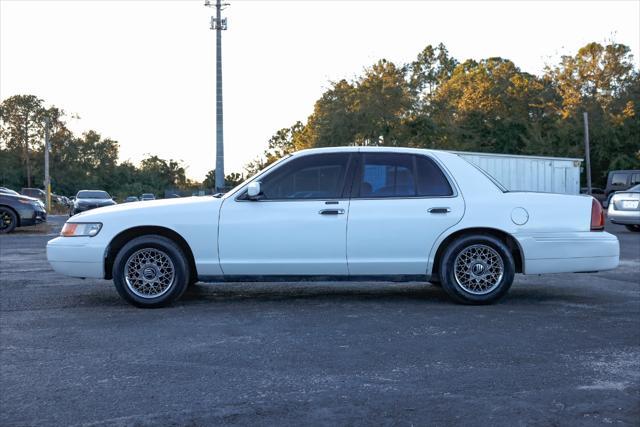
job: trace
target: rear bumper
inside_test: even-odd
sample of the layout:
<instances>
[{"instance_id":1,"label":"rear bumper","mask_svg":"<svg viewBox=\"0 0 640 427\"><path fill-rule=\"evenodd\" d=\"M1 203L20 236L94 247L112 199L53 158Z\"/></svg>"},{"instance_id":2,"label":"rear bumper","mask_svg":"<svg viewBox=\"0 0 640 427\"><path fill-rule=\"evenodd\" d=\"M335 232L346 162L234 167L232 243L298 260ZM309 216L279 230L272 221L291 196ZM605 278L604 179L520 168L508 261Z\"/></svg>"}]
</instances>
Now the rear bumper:
<instances>
[{"instance_id":1,"label":"rear bumper","mask_svg":"<svg viewBox=\"0 0 640 427\"><path fill-rule=\"evenodd\" d=\"M47 258L50 264L55 271L62 274L73 277L90 278L104 278L104 263L105 247L98 241L90 237L59 237L49 241L47 245Z\"/></svg>"},{"instance_id":2,"label":"rear bumper","mask_svg":"<svg viewBox=\"0 0 640 427\"><path fill-rule=\"evenodd\" d=\"M611 222L616 224L631 225L640 225L640 211L627 211L615 210L609 209L608 218Z\"/></svg>"},{"instance_id":3,"label":"rear bumper","mask_svg":"<svg viewBox=\"0 0 640 427\"><path fill-rule=\"evenodd\" d=\"M550 233L521 236L515 236L519 243L524 255L524 264L523 269L525 274L558 273L600 271L614 269L619 265L619 243L617 238L608 232L573 232L571 233Z\"/></svg>"}]
</instances>

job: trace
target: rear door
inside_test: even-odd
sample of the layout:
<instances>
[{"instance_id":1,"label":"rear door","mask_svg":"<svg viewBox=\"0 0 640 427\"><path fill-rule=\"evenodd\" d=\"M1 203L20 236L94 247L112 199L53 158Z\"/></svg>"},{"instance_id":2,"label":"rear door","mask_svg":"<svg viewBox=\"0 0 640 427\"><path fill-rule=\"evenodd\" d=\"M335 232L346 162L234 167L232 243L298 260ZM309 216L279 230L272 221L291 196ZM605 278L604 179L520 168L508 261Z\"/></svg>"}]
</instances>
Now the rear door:
<instances>
[{"instance_id":1,"label":"rear door","mask_svg":"<svg viewBox=\"0 0 640 427\"><path fill-rule=\"evenodd\" d=\"M464 210L464 202L452 183L443 172L436 161L429 156L419 154L364 152L359 156L360 165L356 174L349 210L347 237L347 258L350 275L426 275L429 251L440 234L458 222L462 217Z\"/></svg>"}]
</instances>

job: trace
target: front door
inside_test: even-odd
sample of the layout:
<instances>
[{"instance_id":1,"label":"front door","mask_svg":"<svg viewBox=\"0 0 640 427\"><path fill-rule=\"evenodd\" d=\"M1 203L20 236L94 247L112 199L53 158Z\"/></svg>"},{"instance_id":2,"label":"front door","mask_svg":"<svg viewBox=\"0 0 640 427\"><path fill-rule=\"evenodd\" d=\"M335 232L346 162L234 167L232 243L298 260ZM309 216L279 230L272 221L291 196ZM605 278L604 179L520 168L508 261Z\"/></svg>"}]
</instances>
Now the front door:
<instances>
[{"instance_id":1,"label":"front door","mask_svg":"<svg viewBox=\"0 0 640 427\"><path fill-rule=\"evenodd\" d=\"M372 153L363 151L350 205L347 238L347 256L350 275L426 275L430 249L440 234L457 223L462 218L465 203L435 161L426 155L397 153Z\"/></svg>"},{"instance_id":2,"label":"front door","mask_svg":"<svg viewBox=\"0 0 640 427\"><path fill-rule=\"evenodd\" d=\"M346 179L351 154L345 153L308 154L294 156L260 178L262 198L256 201L249 200L244 193L224 201L220 211L219 244L220 262L224 275L275 276L318 275L347 275L346 246L346 230L349 207Z\"/></svg>"}]
</instances>

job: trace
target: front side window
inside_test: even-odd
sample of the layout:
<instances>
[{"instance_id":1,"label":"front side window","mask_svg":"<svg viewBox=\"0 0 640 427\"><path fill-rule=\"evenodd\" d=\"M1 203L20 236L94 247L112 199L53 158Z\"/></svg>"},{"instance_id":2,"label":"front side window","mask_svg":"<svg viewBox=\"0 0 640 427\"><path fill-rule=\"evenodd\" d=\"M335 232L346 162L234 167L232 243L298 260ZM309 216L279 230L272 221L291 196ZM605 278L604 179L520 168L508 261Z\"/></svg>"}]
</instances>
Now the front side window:
<instances>
[{"instance_id":1,"label":"front side window","mask_svg":"<svg viewBox=\"0 0 640 427\"><path fill-rule=\"evenodd\" d=\"M636 173L634 174L632 174L631 179L630 185L633 185L640 184L640 174Z\"/></svg>"},{"instance_id":2,"label":"front side window","mask_svg":"<svg viewBox=\"0 0 640 427\"><path fill-rule=\"evenodd\" d=\"M374 153L372 154L364 154L360 177L357 197L366 198L413 197L434 197L451 196L453 192L449 182L436 164L426 156L392 153Z\"/></svg>"},{"instance_id":3,"label":"front side window","mask_svg":"<svg viewBox=\"0 0 640 427\"><path fill-rule=\"evenodd\" d=\"M341 153L328 153L303 156L292 160L270 173L261 179L261 190L265 200L327 199L341 198L345 181L345 177L349 160L349 154Z\"/></svg>"}]
</instances>

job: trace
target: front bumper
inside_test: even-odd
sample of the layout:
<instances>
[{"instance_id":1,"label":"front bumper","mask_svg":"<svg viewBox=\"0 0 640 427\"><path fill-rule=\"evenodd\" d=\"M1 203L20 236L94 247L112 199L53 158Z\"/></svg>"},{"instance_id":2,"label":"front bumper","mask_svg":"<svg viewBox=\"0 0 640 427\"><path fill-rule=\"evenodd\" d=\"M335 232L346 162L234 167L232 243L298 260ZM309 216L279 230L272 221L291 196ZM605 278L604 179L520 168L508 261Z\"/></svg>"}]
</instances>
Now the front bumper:
<instances>
[{"instance_id":1,"label":"front bumper","mask_svg":"<svg viewBox=\"0 0 640 427\"><path fill-rule=\"evenodd\" d=\"M56 272L72 277L91 278L104 278L104 266L106 247L103 242L93 237L58 237L51 240L47 243L47 258L50 264Z\"/></svg>"},{"instance_id":2,"label":"front bumper","mask_svg":"<svg viewBox=\"0 0 640 427\"><path fill-rule=\"evenodd\" d=\"M606 232L592 232L553 233L545 233L515 236L524 254L524 264L523 269L525 274L561 273L572 272L581 272L602 271L616 268L619 263L619 242L615 236Z\"/></svg>"},{"instance_id":3,"label":"front bumper","mask_svg":"<svg viewBox=\"0 0 640 427\"><path fill-rule=\"evenodd\" d=\"M45 210L37 208L27 209L20 212L20 226L30 226L38 224L44 222L46 222L47 218L47 213Z\"/></svg>"}]
</instances>

